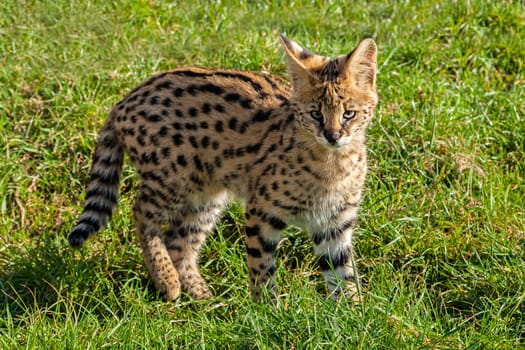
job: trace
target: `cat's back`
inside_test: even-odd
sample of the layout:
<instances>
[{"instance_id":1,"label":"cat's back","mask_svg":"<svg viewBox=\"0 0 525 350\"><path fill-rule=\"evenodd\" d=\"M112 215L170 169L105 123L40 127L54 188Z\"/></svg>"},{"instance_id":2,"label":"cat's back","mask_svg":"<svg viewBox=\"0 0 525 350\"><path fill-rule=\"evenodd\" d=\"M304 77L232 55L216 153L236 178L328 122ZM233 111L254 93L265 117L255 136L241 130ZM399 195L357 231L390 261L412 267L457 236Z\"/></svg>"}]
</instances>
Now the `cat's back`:
<instances>
[{"instance_id":1,"label":"cat's back","mask_svg":"<svg viewBox=\"0 0 525 350\"><path fill-rule=\"evenodd\" d=\"M276 127L282 124L281 120L287 113L281 111L289 109L289 93L273 79L266 75L242 71L198 68L180 68L156 75L132 91L115 106L110 117L121 143L139 170L161 172L168 176L190 166L203 174L197 183L206 182L206 179L219 179L241 171L240 166L256 158L269 131L275 132Z\"/></svg>"},{"instance_id":2,"label":"cat's back","mask_svg":"<svg viewBox=\"0 0 525 350\"><path fill-rule=\"evenodd\" d=\"M114 114L120 116L137 114L149 122L166 121L171 117L184 118L196 118L204 116L214 116L222 114L237 114L239 118L247 120L249 116L260 109L275 108L277 104L288 103L289 97L289 92L278 84L273 78L268 75L243 71L186 67L164 72L154 76L131 92L115 106ZM142 115L147 111L148 115Z\"/></svg>"},{"instance_id":3,"label":"cat's back","mask_svg":"<svg viewBox=\"0 0 525 350\"><path fill-rule=\"evenodd\" d=\"M175 130L186 133L210 132L233 134L239 142L243 134L259 133L258 127L264 129L261 124L269 121L271 114L289 103L289 92L269 76L245 71L225 70L188 67L176 69L158 74L133 90L115 106L111 116L114 120L115 127L126 140L125 144L131 143L127 136L133 136L140 147L149 145L147 134L151 137L151 132L157 132L160 138L171 134L176 146L182 146L176 142ZM155 138L153 138L151 144L156 145Z\"/></svg>"}]
</instances>

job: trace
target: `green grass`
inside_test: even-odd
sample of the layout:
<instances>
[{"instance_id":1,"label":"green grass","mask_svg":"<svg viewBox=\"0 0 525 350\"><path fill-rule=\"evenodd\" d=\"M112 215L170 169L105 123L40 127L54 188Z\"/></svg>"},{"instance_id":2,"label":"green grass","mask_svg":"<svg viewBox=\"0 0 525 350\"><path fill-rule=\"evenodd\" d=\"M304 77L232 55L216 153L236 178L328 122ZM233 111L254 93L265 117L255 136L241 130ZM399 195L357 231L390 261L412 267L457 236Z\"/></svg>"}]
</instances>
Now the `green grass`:
<instances>
[{"instance_id":1,"label":"green grass","mask_svg":"<svg viewBox=\"0 0 525 350\"><path fill-rule=\"evenodd\" d=\"M19 1L0 3L0 348L98 349L103 348L174 348L317 349L332 348L385 349L502 349L525 345L525 13L521 1L380 1L358 2L327 1L276 1L266 5L250 1L199 2L139 1ZM363 305L328 302L307 235L291 228L279 249L278 277L282 296L280 307L250 302L242 235L242 210L233 205L203 251L202 266L217 298L197 302L185 296L173 303L165 303L153 289L137 246L130 211L134 190L134 172L126 165L119 208L110 227L91 240L82 252L69 250L65 239L80 211L97 132L112 105L124 94L155 72L183 65L194 65L268 71L285 76L285 65L277 34L282 32L322 55L335 55L350 52L361 37L372 36L378 44L380 106L369 134L370 173L356 242L357 262L367 285Z\"/></svg>"}]
</instances>

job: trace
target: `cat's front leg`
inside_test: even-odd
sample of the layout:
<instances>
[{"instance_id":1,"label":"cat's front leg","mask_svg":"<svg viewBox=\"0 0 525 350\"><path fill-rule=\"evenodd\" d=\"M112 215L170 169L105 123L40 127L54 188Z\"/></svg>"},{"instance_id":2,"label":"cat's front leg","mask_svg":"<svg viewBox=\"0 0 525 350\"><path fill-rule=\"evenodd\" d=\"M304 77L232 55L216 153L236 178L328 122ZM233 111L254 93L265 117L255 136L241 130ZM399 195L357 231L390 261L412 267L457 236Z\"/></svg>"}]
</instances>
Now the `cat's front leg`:
<instances>
[{"instance_id":1,"label":"cat's front leg","mask_svg":"<svg viewBox=\"0 0 525 350\"><path fill-rule=\"evenodd\" d=\"M325 230L312 233L315 253L319 259L319 264L324 276L328 288L329 296L335 299L348 298L359 302L359 281L354 259L353 254L352 240L353 230L353 219L342 223L335 227Z\"/></svg>"},{"instance_id":2,"label":"cat's front leg","mask_svg":"<svg viewBox=\"0 0 525 350\"><path fill-rule=\"evenodd\" d=\"M253 208L247 208L246 215L246 226L245 239L250 280L250 289L252 297L254 301L259 301L262 293L265 288L270 292L272 298L276 297L276 290L275 273L276 269L275 260L275 252L281 236L281 230L286 227L285 222L278 218L262 211L261 209Z\"/></svg>"}]
</instances>

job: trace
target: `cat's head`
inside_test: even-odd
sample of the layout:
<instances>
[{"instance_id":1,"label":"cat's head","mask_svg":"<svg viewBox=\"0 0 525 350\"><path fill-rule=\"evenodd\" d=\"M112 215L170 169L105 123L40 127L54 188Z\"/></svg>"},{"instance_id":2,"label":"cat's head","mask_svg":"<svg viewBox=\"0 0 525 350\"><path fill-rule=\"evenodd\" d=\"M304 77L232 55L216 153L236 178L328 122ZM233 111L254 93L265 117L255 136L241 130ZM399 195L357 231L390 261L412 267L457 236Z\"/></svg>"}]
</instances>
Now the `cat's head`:
<instances>
[{"instance_id":1,"label":"cat's head","mask_svg":"<svg viewBox=\"0 0 525 350\"><path fill-rule=\"evenodd\" d=\"M376 62L377 48L375 42L371 39L362 40L352 52L332 59L315 54L304 48L295 42L281 35L282 42L285 48L288 60L288 65L293 87L292 102L296 110L296 117L300 125L313 135L317 142L329 148L336 149L343 149L354 140L364 140L366 129L372 119L378 100L376 85Z\"/></svg>"}]
</instances>

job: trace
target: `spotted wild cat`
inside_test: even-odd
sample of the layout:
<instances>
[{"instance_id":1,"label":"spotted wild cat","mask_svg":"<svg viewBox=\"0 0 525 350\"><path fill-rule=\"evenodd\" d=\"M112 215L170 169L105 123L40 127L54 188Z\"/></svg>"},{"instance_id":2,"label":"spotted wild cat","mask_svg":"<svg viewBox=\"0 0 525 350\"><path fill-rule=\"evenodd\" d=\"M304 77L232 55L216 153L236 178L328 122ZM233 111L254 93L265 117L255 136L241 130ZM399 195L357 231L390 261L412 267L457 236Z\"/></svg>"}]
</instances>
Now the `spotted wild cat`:
<instances>
[{"instance_id":1,"label":"spotted wild cat","mask_svg":"<svg viewBox=\"0 0 525 350\"><path fill-rule=\"evenodd\" d=\"M107 223L117 202L118 188L124 153L128 154L142 179L134 208L136 230L150 275L157 289L169 300L177 298L182 290L197 298L210 298L211 293L198 268L199 251L229 199L239 199L244 203L246 220L245 236L252 297L259 300L261 288L273 286L276 267L274 257L281 231L290 224L302 227L309 232L331 296L344 295L355 299L357 292L357 274L352 255L352 235L359 209L367 169L365 135L378 101L376 89L376 46L373 40L365 39L349 54L332 59L314 54L288 38L282 36L292 83L291 93L266 75L230 70L194 68L180 68L156 75L132 91L113 108L100 134L94 157L83 213L69 237L70 244L77 247Z\"/></svg>"}]
</instances>

